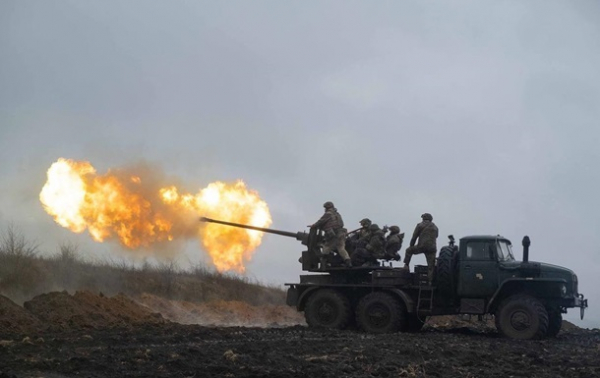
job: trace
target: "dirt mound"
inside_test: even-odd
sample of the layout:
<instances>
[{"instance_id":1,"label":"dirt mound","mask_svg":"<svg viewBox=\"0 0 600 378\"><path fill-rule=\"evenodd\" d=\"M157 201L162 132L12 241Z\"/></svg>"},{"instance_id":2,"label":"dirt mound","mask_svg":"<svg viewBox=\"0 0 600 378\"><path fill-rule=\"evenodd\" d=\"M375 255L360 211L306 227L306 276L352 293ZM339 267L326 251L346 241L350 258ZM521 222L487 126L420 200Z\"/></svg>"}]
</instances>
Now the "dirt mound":
<instances>
[{"instance_id":1,"label":"dirt mound","mask_svg":"<svg viewBox=\"0 0 600 378\"><path fill-rule=\"evenodd\" d=\"M137 300L155 311L159 312L166 318L172 321L183 324L194 324L220 326L274 327L305 324L303 316L292 307L281 305L269 305L255 306L239 301L214 301L199 303L170 300L148 294L142 294Z\"/></svg>"},{"instance_id":2,"label":"dirt mound","mask_svg":"<svg viewBox=\"0 0 600 378\"><path fill-rule=\"evenodd\" d=\"M0 295L0 334L24 334L38 331L43 328L40 321L26 310L13 302L7 297Z\"/></svg>"},{"instance_id":3,"label":"dirt mound","mask_svg":"<svg viewBox=\"0 0 600 378\"><path fill-rule=\"evenodd\" d=\"M98 295L84 290L71 295L66 292L54 292L40 295L24 303L24 307L52 329L93 329L123 327L140 324L149 324L164 323L165 321L159 314L155 314L146 308L121 295L111 298L106 297L102 294Z\"/></svg>"},{"instance_id":4,"label":"dirt mound","mask_svg":"<svg viewBox=\"0 0 600 378\"><path fill-rule=\"evenodd\" d=\"M561 332L567 332L578 331L582 330L582 328L566 320L563 320L562 323Z\"/></svg>"}]
</instances>

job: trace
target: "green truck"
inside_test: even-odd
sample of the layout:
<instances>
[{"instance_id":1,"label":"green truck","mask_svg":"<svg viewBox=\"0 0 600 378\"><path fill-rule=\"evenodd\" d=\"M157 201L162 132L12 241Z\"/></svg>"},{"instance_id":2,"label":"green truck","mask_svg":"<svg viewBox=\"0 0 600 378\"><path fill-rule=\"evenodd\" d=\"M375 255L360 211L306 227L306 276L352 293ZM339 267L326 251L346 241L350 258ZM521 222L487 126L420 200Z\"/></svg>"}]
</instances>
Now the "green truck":
<instances>
[{"instance_id":1,"label":"green truck","mask_svg":"<svg viewBox=\"0 0 600 378\"><path fill-rule=\"evenodd\" d=\"M528 236L523 239L523 261L516 261L512 252L511 241L499 235L462 237L456 246L453 236L449 236L449 243L439 251L433 283L428 282L426 266L416 266L412 273L404 269L385 265L347 268L324 265L320 253L321 234L316 230L294 233L202 218L203 221L257 230L295 238L307 247L300 260L304 271L311 273L300 276L299 282L287 284L287 304L304 313L308 326L343 329L354 326L371 333L412 332L420 330L428 317L439 315L466 314L478 315L493 314L498 331L505 336L516 339L537 339L556 336L561 329L562 315L569 308L579 307L582 319L588 301L578 291L578 279L574 272L566 268L549 264L529 261L528 254L530 242Z\"/></svg>"}]
</instances>

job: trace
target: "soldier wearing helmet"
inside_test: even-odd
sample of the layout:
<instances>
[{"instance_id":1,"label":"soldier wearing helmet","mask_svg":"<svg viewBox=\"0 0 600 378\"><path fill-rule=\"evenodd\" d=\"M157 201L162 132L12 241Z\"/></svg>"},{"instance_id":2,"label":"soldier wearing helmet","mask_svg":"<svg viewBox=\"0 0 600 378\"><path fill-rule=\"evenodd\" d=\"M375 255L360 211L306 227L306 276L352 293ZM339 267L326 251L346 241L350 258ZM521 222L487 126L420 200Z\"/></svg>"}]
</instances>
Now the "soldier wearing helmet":
<instances>
[{"instance_id":1,"label":"soldier wearing helmet","mask_svg":"<svg viewBox=\"0 0 600 378\"><path fill-rule=\"evenodd\" d=\"M364 248L369 240L370 233L369 228L372 224L371 220L367 218L363 218L360 222L361 228L356 229L352 231L348 234L348 238L346 242L346 249L352 254L356 249L361 247Z\"/></svg>"},{"instance_id":2,"label":"soldier wearing helmet","mask_svg":"<svg viewBox=\"0 0 600 378\"><path fill-rule=\"evenodd\" d=\"M404 233L400 233L400 228L394 224L393 226L389 227L390 234L386 237L385 250L385 258L389 260L394 260L399 261L400 257L399 253L398 253L401 249L403 241Z\"/></svg>"},{"instance_id":3,"label":"soldier wearing helmet","mask_svg":"<svg viewBox=\"0 0 600 378\"><path fill-rule=\"evenodd\" d=\"M425 213L421 215L422 221L416 227L413 233L409 246L406 251L404 261L404 268L408 270L412 255L424 253L426 258L428 267L428 274L429 282L431 283L435 266L435 257L437 250L436 240L439 233L437 226L432 222L433 218L430 213Z\"/></svg>"},{"instance_id":4,"label":"soldier wearing helmet","mask_svg":"<svg viewBox=\"0 0 600 378\"><path fill-rule=\"evenodd\" d=\"M325 255L329 255L333 250L337 250L338 254L342 257L346 266L351 266L351 260L345 248L345 243L346 231L343 220L341 216L331 201L327 201L323 205L325 212L321 218L309 227L319 229L323 231L325 235L325 240L322 252Z\"/></svg>"},{"instance_id":5,"label":"soldier wearing helmet","mask_svg":"<svg viewBox=\"0 0 600 378\"><path fill-rule=\"evenodd\" d=\"M366 246L367 251L369 251L374 258L379 259L384 258L385 246L385 235L383 230L381 230L377 224L372 224L369 228L370 236L368 244Z\"/></svg>"},{"instance_id":6,"label":"soldier wearing helmet","mask_svg":"<svg viewBox=\"0 0 600 378\"><path fill-rule=\"evenodd\" d=\"M360 225L363 227L358 231L358 238L361 239L367 239L370 233L370 229L369 229L372 224L371 220L367 218L365 218L360 221Z\"/></svg>"},{"instance_id":7,"label":"soldier wearing helmet","mask_svg":"<svg viewBox=\"0 0 600 378\"><path fill-rule=\"evenodd\" d=\"M377 224L371 224L369 227L369 234L368 239L365 244L359 245L352 256L352 262L354 266L373 265L379 265L377 259L384 258L384 254L385 238L384 233Z\"/></svg>"}]
</instances>

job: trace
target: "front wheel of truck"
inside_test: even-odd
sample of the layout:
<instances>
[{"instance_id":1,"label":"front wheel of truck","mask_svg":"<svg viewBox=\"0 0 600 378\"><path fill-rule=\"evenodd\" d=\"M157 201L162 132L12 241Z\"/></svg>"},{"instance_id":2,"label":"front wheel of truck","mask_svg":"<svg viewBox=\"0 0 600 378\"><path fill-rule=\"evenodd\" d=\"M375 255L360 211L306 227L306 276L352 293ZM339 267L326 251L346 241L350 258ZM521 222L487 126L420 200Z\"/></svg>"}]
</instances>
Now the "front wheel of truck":
<instances>
[{"instance_id":1,"label":"front wheel of truck","mask_svg":"<svg viewBox=\"0 0 600 378\"><path fill-rule=\"evenodd\" d=\"M556 307L548 307L547 309L549 321L548 329L547 334L548 337L554 337L560 332L562 325L562 315L560 309Z\"/></svg>"},{"instance_id":2,"label":"front wheel of truck","mask_svg":"<svg viewBox=\"0 0 600 378\"><path fill-rule=\"evenodd\" d=\"M515 339L541 339L547 335L549 323L548 312L542 303L534 297L522 295L508 297L502 303L496 313L496 325L500 333L507 337Z\"/></svg>"}]
</instances>

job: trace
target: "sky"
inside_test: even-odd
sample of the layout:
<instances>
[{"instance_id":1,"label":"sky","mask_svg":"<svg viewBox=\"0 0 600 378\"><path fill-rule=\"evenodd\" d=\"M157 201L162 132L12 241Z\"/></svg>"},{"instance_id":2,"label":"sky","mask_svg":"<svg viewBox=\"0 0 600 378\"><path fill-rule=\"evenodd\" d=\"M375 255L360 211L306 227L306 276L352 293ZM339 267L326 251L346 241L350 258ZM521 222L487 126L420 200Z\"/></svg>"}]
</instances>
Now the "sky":
<instances>
[{"instance_id":1,"label":"sky","mask_svg":"<svg viewBox=\"0 0 600 378\"><path fill-rule=\"evenodd\" d=\"M130 258L116 243L94 243L87 234L75 234L59 226L44 211L38 199L49 166L60 157L90 161L100 172L142 161L151 163L195 189L214 181L242 179L268 203L276 230L302 231L322 215L324 201L333 201L350 229L356 228L365 216L382 225L397 224L409 237L423 212L431 212L440 231L438 246L446 244L446 235L500 234L512 240L518 258L524 234L531 238L530 259L568 267L578 273L581 291L591 302L584 322L578 320L578 310L571 310L566 318L582 326L600 327L600 291L595 284L600 266L600 175L597 167L600 162L600 4L595 1L361 1L178 1L0 1L0 227L11 223L40 245L41 253L55 253L60 242L76 242L83 254ZM275 285L297 281L302 271L297 259L302 248L296 240L267 234L247 267L247 277ZM182 267L208 261L198 242L191 242L178 255ZM415 264L425 264L424 256L416 256Z\"/></svg>"}]
</instances>

